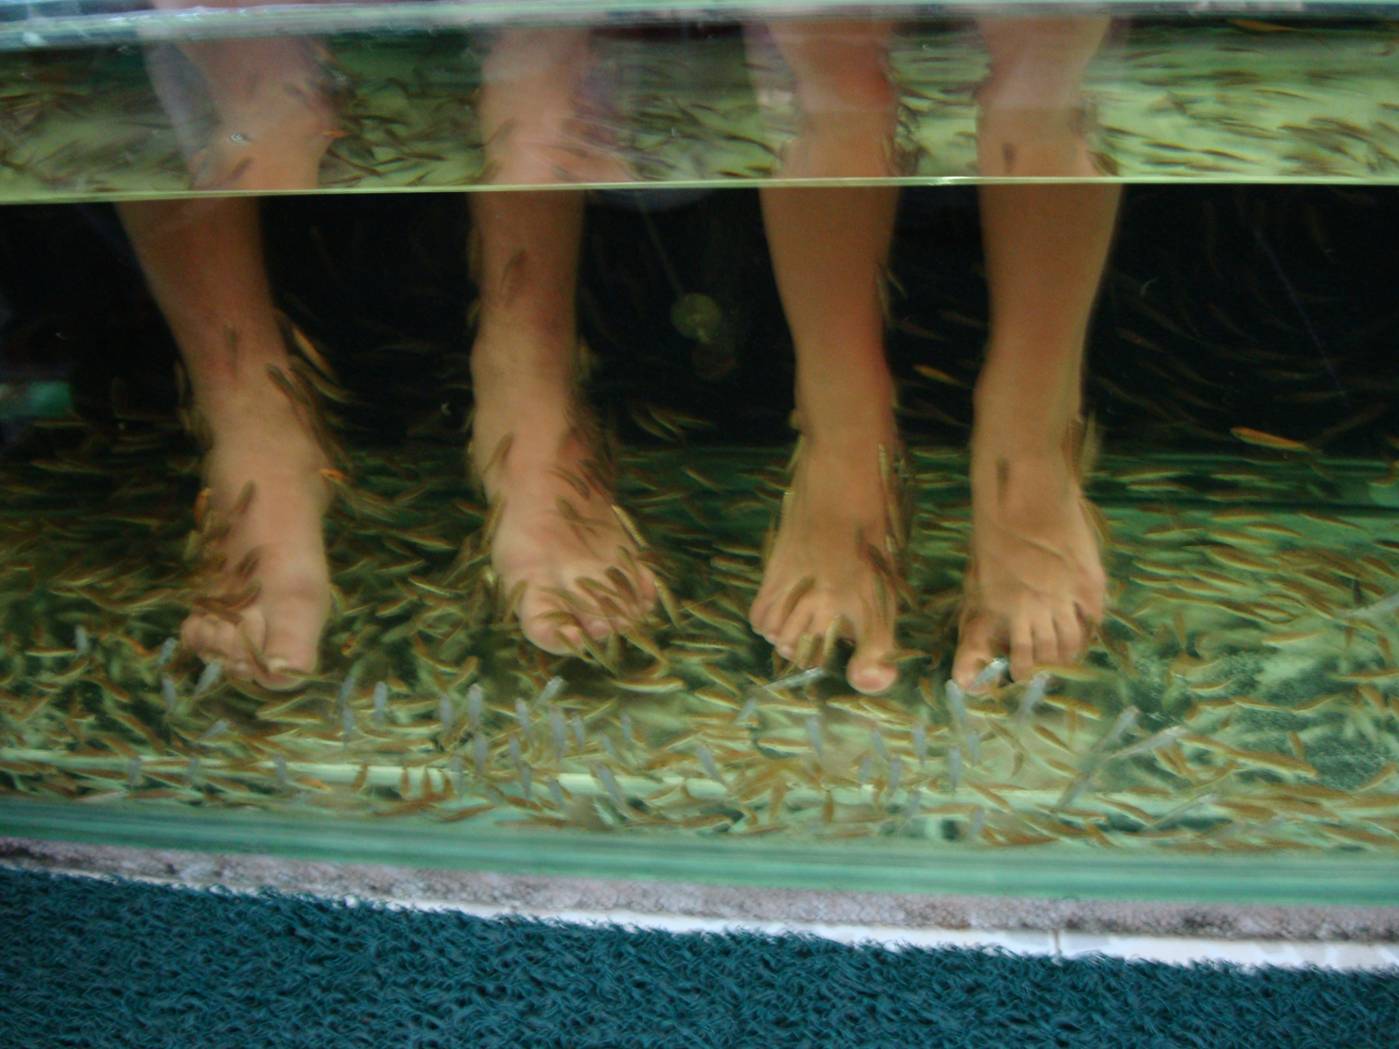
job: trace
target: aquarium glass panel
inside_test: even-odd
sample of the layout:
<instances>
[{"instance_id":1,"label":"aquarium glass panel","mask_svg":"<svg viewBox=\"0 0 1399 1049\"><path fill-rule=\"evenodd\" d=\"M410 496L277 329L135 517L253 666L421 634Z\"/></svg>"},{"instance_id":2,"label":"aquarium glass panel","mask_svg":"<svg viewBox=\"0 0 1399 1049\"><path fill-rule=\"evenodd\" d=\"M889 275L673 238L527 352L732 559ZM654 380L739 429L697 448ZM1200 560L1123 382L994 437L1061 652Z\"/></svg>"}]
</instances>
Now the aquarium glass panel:
<instances>
[{"instance_id":1,"label":"aquarium glass panel","mask_svg":"<svg viewBox=\"0 0 1399 1049\"><path fill-rule=\"evenodd\" d=\"M0 581L0 833L543 872L874 889L1307 902L1392 903L1399 858L1399 433L1394 356L1399 113L1393 27L1381 7L1187 14L1165 6L792 11L744 6L295 5L221 9L40 3L0 7Z\"/></svg>"}]
</instances>

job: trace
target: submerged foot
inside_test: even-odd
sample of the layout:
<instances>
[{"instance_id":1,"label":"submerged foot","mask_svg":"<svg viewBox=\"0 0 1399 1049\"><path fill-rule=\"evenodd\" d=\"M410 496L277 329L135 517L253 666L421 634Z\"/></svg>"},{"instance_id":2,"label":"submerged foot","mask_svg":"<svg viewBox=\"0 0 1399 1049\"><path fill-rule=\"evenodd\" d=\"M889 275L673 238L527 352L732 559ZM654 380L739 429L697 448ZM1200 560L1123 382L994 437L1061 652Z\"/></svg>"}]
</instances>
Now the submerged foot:
<instances>
[{"instance_id":1,"label":"submerged foot","mask_svg":"<svg viewBox=\"0 0 1399 1049\"><path fill-rule=\"evenodd\" d=\"M508 607L516 613L525 636L538 647L553 654L577 654L587 643L629 630L649 613L658 597L654 578L616 505L610 469L603 458L600 438L581 413L570 381L503 373L475 365L477 405L470 454L476 475L483 480L492 512L489 538L492 566ZM500 346L483 347L484 334L474 350L474 361L512 359Z\"/></svg>"},{"instance_id":2,"label":"submerged foot","mask_svg":"<svg viewBox=\"0 0 1399 1049\"><path fill-rule=\"evenodd\" d=\"M206 662L219 661L229 677L254 680L268 688L288 688L317 668L319 640L330 610L330 585L321 524L329 499L324 472L330 463L307 422L270 381L265 394L209 417L212 444L205 461L205 485L196 514L206 539L193 609L181 628L182 643Z\"/></svg>"},{"instance_id":3,"label":"submerged foot","mask_svg":"<svg viewBox=\"0 0 1399 1049\"><path fill-rule=\"evenodd\" d=\"M1079 657L1103 617L1106 583L1094 513L1081 488L1078 463L1082 424L1076 420L1062 439L1036 445L1013 434L1014 423L1007 419L1004 430L979 418L972 448L973 532L953 672L954 679L966 689L993 657L1008 650L1012 677L1026 681L1037 665L1071 663Z\"/></svg>"},{"instance_id":4,"label":"submerged foot","mask_svg":"<svg viewBox=\"0 0 1399 1049\"><path fill-rule=\"evenodd\" d=\"M802 666L819 665L828 658L837 639L853 641L855 648L847 668L849 685L864 693L879 693L892 685L898 676L892 658L899 593L904 587L899 565L905 523L895 473L897 438L891 418L857 433L803 436L778 530L750 616L752 628L774 645L780 656Z\"/></svg>"}]
</instances>

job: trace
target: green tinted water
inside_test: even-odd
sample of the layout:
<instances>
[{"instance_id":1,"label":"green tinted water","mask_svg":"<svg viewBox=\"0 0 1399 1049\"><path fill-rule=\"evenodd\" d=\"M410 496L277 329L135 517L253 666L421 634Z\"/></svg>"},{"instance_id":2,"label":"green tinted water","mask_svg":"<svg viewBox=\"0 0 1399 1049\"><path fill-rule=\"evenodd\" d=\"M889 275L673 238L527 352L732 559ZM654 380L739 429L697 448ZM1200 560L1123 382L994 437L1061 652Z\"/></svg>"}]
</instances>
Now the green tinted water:
<instances>
[{"instance_id":1,"label":"green tinted water","mask_svg":"<svg viewBox=\"0 0 1399 1049\"><path fill-rule=\"evenodd\" d=\"M1104 175L1131 180L1388 182L1399 179L1399 102L1393 101L1393 28L1387 25L1307 23L1270 33L1231 24L1182 22L1116 27L1083 82L1092 109L1088 137ZM683 35L672 31L648 35L596 35L594 79L580 137L607 159L609 175L581 183L749 184L773 179L796 120L790 85L755 51L763 91L756 95L741 34ZM113 49L0 51L0 202L179 194L191 187L175 123L154 92L141 50L126 44ZM470 187L488 178L475 110L481 84L480 43L458 32L427 36L331 38L327 81L343 132L320 167L321 190L372 191ZM893 177L910 182L976 178L976 107L972 91L986 75L986 54L973 28L953 23L922 23L901 28L889 57L900 104ZM209 102L188 74L180 102L189 152L206 140ZM180 64L170 44L149 52L157 63Z\"/></svg>"}]
</instances>

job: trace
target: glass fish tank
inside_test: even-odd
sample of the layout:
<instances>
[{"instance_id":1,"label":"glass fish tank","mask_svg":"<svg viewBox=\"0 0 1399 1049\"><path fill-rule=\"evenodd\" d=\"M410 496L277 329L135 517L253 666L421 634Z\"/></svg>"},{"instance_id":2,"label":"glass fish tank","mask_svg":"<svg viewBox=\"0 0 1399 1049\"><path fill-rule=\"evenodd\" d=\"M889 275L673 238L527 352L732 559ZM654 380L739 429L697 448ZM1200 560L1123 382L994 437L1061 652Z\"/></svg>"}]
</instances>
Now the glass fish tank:
<instances>
[{"instance_id":1,"label":"glass fish tank","mask_svg":"<svg viewBox=\"0 0 1399 1049\"><path fill-rule=\"evenodd\" d=\"M183 0L3 0L0 25L0 835L512 871L868 890L1392 905L1399 882L1399 434L1395 230L1399 230L1399 21L1387 3L756 4L745 0L576 0L184 4Z\"/></svg>"}]
</instances>

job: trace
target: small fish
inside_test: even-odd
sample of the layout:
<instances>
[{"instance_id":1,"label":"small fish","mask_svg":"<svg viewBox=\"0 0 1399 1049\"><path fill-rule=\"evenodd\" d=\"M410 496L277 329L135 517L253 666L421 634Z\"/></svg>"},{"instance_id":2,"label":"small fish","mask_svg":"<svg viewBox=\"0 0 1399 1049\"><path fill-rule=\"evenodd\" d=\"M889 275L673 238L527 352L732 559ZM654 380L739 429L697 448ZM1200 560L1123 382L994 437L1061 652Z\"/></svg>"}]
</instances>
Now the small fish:
<instances>
[{"instance_id":1,"label":"small fish","mask_svg":"<svg viewBox=\"0 0 1399 1049\"><path fill-rule=\"evenodd\" d=\"M178 695L175 683L168 674L161 674L161 692L165 710L167 715L173 714L178 706Z\"/></svg>"},{"instance_id":2,"label":"small fish","mask_svg":"<svg viewBox=\"0 0 1399 1049\"><path fill-rule=\"evenodd\" d=\"M194 696L199 696L215 686L219 679L222 671L221 661L213 660L206 664L197 681L194 691Z\"/></svg>"},{"instance_id":3,"label":"small fish","mask_svg":"<svg viewBox=\"0 0 1399 1049\"><path fill-rule=\"evenodd\" d=\"M620 714L618 722L622 737L624 742L631 744L637 744L638 742L633 729L633 724L630 715L624 711Z\"/></svg>"},{"instance_id":4,"label":"small fish","mask_svg":"<svg viewBox=\"0 0 1399 1049\"><path fill-rule=\"evenodd\" d=\"M279 790L286 791L290 789L290 783L286 759L284 755L280 753L274 756L274 772L276 784Z\"/></svg>"},{"instance_id":5,"label":"small fish","mask_svg":"<svg viewBox=\"0 0 1399 1049\"><path fill-rule=\"evenodd\" d=\"M229 721L221 718L216 721L198 737L198 742L207 742L218 738L228 731L230 727Z\"/></svg>"},{"instance_id":6,"label":"small fish","mask_svg":"<svg viewBox=\"0 0 1399 1049\"><path fill-rule=\"evenodd\" d=\"M507 740L507 747L509 756L512 763L518 769L522 763L522 752L518 737L512 733Z\"/></svg>"},{"instance_id":7,"label":"small fish","mask_svg":"<svg viewBox=\"0 0 1399 1049\"><path fill-rule=\"evenodd\" d=\"M604 752L612 763L619 765L623 764L621 756L610 736L603 732L598 737Z\"/></svg>"},{"instance_id":8,"label":"small fish","mask_svg":"<svg viewBox=\"0 0 1399 1049\"><path fill-rule=\"evenodd\" d=\"M536 699L536 704L546 705L559 695L565 684L564 679L560 676L555 675L546 682Z\"/></svg>"},{"instance_id":9,"label":"small fish","mask_svg":"<svg viewBox=\"0 0 1399 1049\"><path fill-rule=\"evenodd\" d=\"M695 748L695 753L708 777L719 783L724 783L712 754L707 747L699 743Z\"/></svg>"},{"instance_id":10,"label":"small fish","mask_svg":"<svg viewBox=\"0 0 1399 1049\"><path fill-rule=\"evenodd\" d=\"M820 719L814 715L806 717L804 724L806 733L812 748L818 759L822 758L823 746L823 734Z\"/></svg>"},{"instance_id":11,"label":"small fish","mask_svg":"<svg viewBox=\"0 0 1399 1049\"><path fill-rule=\"evenodd\" d=\"M557 809L562 810L566 809L566 800L564 796L562 788L557 779L550 779L548 782L548 790L552 802Z\"/></svg>"},{"instance_id":12,"label":"small fish","mask_svg":"<svg viewBox=\"0 0 1399 1049\"><path fill-rule=\"evenodd\" d=\"M170 662L173 658L178 648L179 642L177 637L170 637L163 642L157 656L156 667L159 670L163 670Z\"/></svg>"},{"instance_id":13,"label":"small fish","mask_svg":"<svg viewBox=\"0 0 1399 1049\"><path fill-rule=\"evenodd\" d=\"M966 751L967 765L977 765L980 761L980 734L977 732L969 732L963 739L962 743Z\"/></svg>"},{"instance_id":14,"label":"small fish","mask_svg":"<svg viewBox=\"0 0 1399 1049\"><path fill-rule=\"evenodd\" d=\"M372 716L376 726L381 726L386 722L388 697L388 687L386 682L381 680L374 687L372 695Z\"/></svg>"},{"instance_id":15,"label":"small fish","mask_svg":"<svg viewBox=\"0 0 1399 1049\"><path fill-rule=\"evenodd\" d=\"M449 777L455 795L460 796L463 790L464 770L464 763L460 753L454 753L449 762Z\"/></svg>"},{"instance_id":16,"label":"small fish","mask_svg":"<svg viewBox=\"0 0 1399 1049\"><path fill-rule=\"evenodd\" d=\"M127 783L128 789L133 790L138 788L142 780L142 764L140 756L134 756L129 759L127 769Z\"/></svg>"},{"instance_id":17,"label":"small fish","mask_svg":"<svg viewBox=\"0 0 1399 1049\"><path fill-rule=\"evenodd\" d=\"M522 696L515 699L514 709L516 720L522 732L528 737L530 725L529 709L526 701Z\"/></svg>"},{"instance_id":18,"label":"small fish","mask_svg":"<svg viewBox=\"0 0 1399 1049\"><path fill-rule=\"evenodd\" d=\"M1020 705L1017 711L1014 724L1017 730L1023 729L1032 715L1035 708L1043 699L1052 680L1052 676L1045 673L1038 673L1032 679L1022 694Z\"/></svg>"},{"instance_id":19,"label":"small fish","mask_svg":"<svg viewBox=\"0 0 1399 1049\"><path fill-rule=\"evenodd\" d=\"M342 712L342 745L349 745L356 729L356 722L353 708L347 705ZM382 723L382 717L376 710L375 717L376 723Z\"/></svg>"},{"instance_id":20,"label":"small fish","mask_svg":"<svg viewBox=\"0 0 1399 1049\"><path fill-rule=\"evenodd\" d=\"M871 756L867 755L862 759L857 771L858 784L862 788L868 785L873 780L874 763Z\"/></svg>"},{"instance_id":21,"label":"small fish","mask_svg":"<svg viewBox=\"0 0 1399 1049\"><path fill-rule=\"evenodd\" d=\"M472 746L473 763L478 778L485 778L487 769L488 747L487 741L484 735L478 733L473 737Z\"/></svg>"},{"instance_id":22,"label":"small fish","mask_svg":"<svg viewBox=\"0 0 1399 1049\"><path fill-rule=\"evenodd\" d=\"M974 692L979 691L987 687L996 687L1009 668L1009 660L1002 656L993 659L985 665L973 680L969 690Z\"/></svg>"},{"instance_id":23,"label":"small fish","mask_svg":"<svg viewBox=\"0 0 1399 1049\"><path fill-rule=\"evenodd\" d=\"M86 628L80 624L75 627L74 634L74 646L76 653L79 657L85 656L89 654L91 650L91 639Z\"/></svg>"},{"instance_id":24,"label":"small fish","mask_svg":"<svg viewBox=\"0 0 1399 1049\"><path fill-rule=\"evenodd\" d=\"M892 797L898 790L901 784L903 765L901 758L895 757L889 764L889 772L886 790L886 796Z\"/></svg>"},{"instance_id":25,"label":"small fish","mask_svg":"<svg viewBox=\"0 0 1399 1049\"><path fill-rule=\"evenodd\" d=\"M626 800L618 782L612 772L605 764L598 763L592 766L593 774L602 784L616 805L618 809L625 812L627 808Z\"/></svg>"},{"instance_id":26,"label":"small fish","mask_svg":"<svg viewBox=\"0 0 1399 1049\"><path fill-rule=\"evenodd\" d=\"M567 725L563 715L559 709L551 704L548 708L548 717L552 741L556 756L556 760L562 760L568 750Z\"/></svg>"},{"instance_id":27,"label":"small fish","mask_svg":"<svg viewBox=\"0 0 1399 1049\"><path fill-rule=\"evenodd\" d=\"M756 711L758 706L759 698L756 693L751 693L741 709L736 719L736 724L743 724L755 718Z\"/></svg>"},{"instance_id":28,"label":"small fish","mask_svg":"<svg viewBox=\"0 0 1399 1049\"><path fill-rule=\"evenodd\" d=\"M474 731L480 731L484 697L482 686L478 684L473 684L467 690L467 713L469 726Z\"/></svg>"},{"instance_id":29,"label":"small fish","mask_svg":"<svg viewBox=\"0 0 1399 1049\"><path fill-rule=\"evenodd\" d=\"M1113 758L1120 759L1130 757L1145 753L1152 753L1176 741L1188 730L1185 725L1175 725L1167 728L1126 747L1116 753Z\"/></svg>"},{"instance_id":30,"label":"small fish","mask_svg":"<svg viewBox=\"0 0 1399 1049\"><path fill-rule=\"evenodd\" d=\"M915 721L911 729L911 738L914 754L921 768L926 762L927 752L926 728L922 721Z\"/></svg>"},{"instance_id":31,"label":"small fish","mask_svg":"<svg viewBox=\"0 0 1399 1049\"><path fill-rule=\"evenodd\" d=\"M582 750L586 748L586 732L584 724L580 716L575 713L570 719L570 728L572 729L578 749Z\"/></svg>"},{"instance_id":32,"label":"small fish","mask_svg":"<svg viewBox=\"0 0 1399 1049\"><path fill-rule=\"evenodd\" d=\"M955 681L948 680L945 690L946 702L955 731L960 735L966 733L966 709L964 693Z\"/></svg>"},{"instance_id":33,"label":"small fish","mask_svg":"<svg viewBox=\"0 0 1399 1049\"><path fill-rule=\"evenodd\" d=\"M337 708L343 708L347 705L355 690L358 682L359 668L357 663L348 672L337 693Z\"/></svg>"},{"instance_id":34,"label":"small fish","mask_svg":"<svg viewBox=\"0 0 1399 1049\"><path fill-rule=\"evenodd\" d=\"M192 788L199 786L202 778L202 768L200 760L197 755L190 759L186 769L186 782Z\"/></svg>"},{"instance_id":35,"label":"small fish","mask_svg":"<svg viewBox=\"0 0 1399 1049\"><path fill-rule=\"evenodd\" d=\"M438 718L442 733L445 735L451 732L456 720L456 714L454 706L449 696L444 693L439 696L438 705Z\"/></svg>"},{"instance_id":36,"label":"small fish","mask_svg":"<svg viewBox=\"0 0 1399 1049\"><path fill-rule=\"evenodd\" d=\"M1229 432L1237 439L1248 444L1278 450L1302 452L1309 452L1313 449L1306 443L1247 427L1233 427Z\"/></svg>"},{"instance_id":37,"label":"small fish","mask_svg":"<svg viewBox=\"0 0 1399 1049\"><path fill-rule=\"evenodd\" d=\"M1128 706L1121 711L1105 735L1094 748L1095 752L1100 753L1113 747L1135 724L1140 714L1139 710L1133 706Z\"/></svg>"},{"instance_id":38,"label":"small fish","mask_svg":"<svg viewBox=\"0 0 1399 1049\"><path fill-rule=\"evenodd\" d=\"M953 747L946 752L946 759L949 793L955 794L959 788L962 763L960 749Z\"/></svg>"},{"instance_id":39,"label":"small fish","mask_svg":"<svg viewBox=\"0 0 1399 1049\"><path fill-rule=\"evenodd\" d=\"M786 676L770 683L767 688L775 690L802 688L819 680L828 673L823 667L813 667L808 669Z\"/></svg>"}]
</instances>

